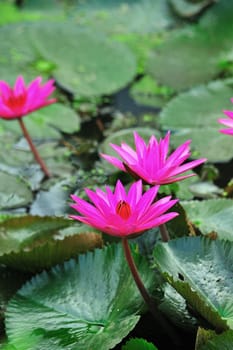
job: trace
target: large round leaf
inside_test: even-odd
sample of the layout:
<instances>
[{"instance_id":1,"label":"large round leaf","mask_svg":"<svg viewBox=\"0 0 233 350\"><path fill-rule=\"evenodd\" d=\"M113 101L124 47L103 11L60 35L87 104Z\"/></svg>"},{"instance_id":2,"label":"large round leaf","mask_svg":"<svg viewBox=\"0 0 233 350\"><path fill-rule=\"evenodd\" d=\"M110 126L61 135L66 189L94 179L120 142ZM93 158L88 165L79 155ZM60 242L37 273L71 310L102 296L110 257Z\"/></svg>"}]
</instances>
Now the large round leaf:
<instances>
[{"instance_id":1,"label":"large round leaf","mask_svg":"<svg viewBox=\"0 0 233 350\"><path fill-rule=\"evenodd\" d=\"M178 30L164 41L161 46L155 49L154 53L149 60L148 65L149 72L161 83L180 91L195 85L209 81L218 75L222 71L221 62L226 61L229 53L232 49L232 41L233 29L232 25L233 15L233 3L227 0L223 0L213 7L214 14L210 11L210 15L207 14L207 19L200 25L191 26L184 29Z\"/></svg>"},{"instance_id":2,"label":"large round leaf","mask_svg":"<svg viewBox=\"0 0 233 350\"><path fill-rule=\"evenodd\" d=\"M194 27L184 28L186 29L177 30L174 34L169 36L161 45L156 48L149 58L147 66L148 72L160 83L169 86L175 90L180 91L210 80L220 71L218 64L219 56L221 51L220 44L216 39L208 36L205 31Z\"/></svg>"},{"instance_id":3,"label":"large round leaf","mask_svg":"<svg viewBox=\"0 0 233 350\"><path fill-rule=\"evenodd\" d=\"M188 220L192 222L195 226L199 228L203 234L207 234L212 232L216 233L219 238L233 241L233 201L229 199L223 199L213 199L198 201L182 202L182 206L183 206L187 214Z\"/></svg>"},{"instance_id":4,"label":"large round leaf","mask_svg":"<svg viewBox=\"0 0 233 350\"><path fill-rule=\"evenodd\" d=\"M127 47L122 44L106 39L105 37L95 32L66 23L62 24L54 23L41 23L30 28L30 32L31 40L43 57L50 61L54 62L57 68L54 73L55 77L61 85L71 91L77 96L85 96L107 94L111 94L127 84L134 77L136 70L136 63L134 57Z\"/></svg>"},{"instance_id":5,"label":"large round leaf","mask_svg":"<svg viewBox=\"0 0 233 350\"><path fill-rule=\"evenodd\" d=\"M134 283L120 245L115 245L80 256L78 260L72 260L61 266L57 266L49 272L38 275L25 285L22 288L10 302L6 314L6 329L9 340L19 350L23 348L17 346L32 335L38 335L38 342L33 348L27 346L27 350L40 350L42 341L45 348L49 348L50 342L59 345L58 349L62 348L72 350L78 349L82 350L93 349L106 350L112 348L125 337L136 324L139 319L138 313L143 305L142 298ZM147 288L153 286L154 274L144 259L134 253L136 262L143 280ZM22 314L28 315L22 319Z\"/></svg>"},{"instance_id":6,"label":"large round leaf","mask_svg":"<svg viewBox=\"0 0 233 350\"><path fill-rule=\"evenodd\" d=\"M186 237L173 240L165 244L160 244L155 247L154 254L157 266L161 271L169 283L181 294L196 313L200 315L218 330L233 328L233 302L232 297L233 283L232 279L233 267L233 243L228 241L212 240L206 238L196 237Z\"/></svg>"},{"instance_id":7,"label":"large round leaf","mask_svg":"<svg viewBox=\"0 0 233 350\"><path fill-rule=\"evenodd\" d=\"M216 121L219 117L223 116L222 109L232 109L232 103L230 102L233 92L233 83L231 79L224 81L217 81L209 83L207 86L200 86L178 96L171 100L163 110L161 114L161 124L164 129L169 129L175 132L171 139L174 145L177 146L188 139L192 139L191 148L196 152L191 155L196 158L205 157L210 161L226 161L231 159L233 154L233 146L232 139L220 133L221 125Z\"/></svg>"}]
</instances>

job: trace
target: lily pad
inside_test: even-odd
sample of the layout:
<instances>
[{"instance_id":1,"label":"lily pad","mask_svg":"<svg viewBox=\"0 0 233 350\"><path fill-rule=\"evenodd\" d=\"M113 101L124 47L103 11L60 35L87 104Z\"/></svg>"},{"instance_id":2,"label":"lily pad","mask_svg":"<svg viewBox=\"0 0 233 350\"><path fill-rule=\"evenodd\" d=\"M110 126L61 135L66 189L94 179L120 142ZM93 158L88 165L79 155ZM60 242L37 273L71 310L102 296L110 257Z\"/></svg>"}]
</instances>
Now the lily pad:
<instances>
[{"instance_id":1,"label":"lily pad","mask_svg":"<svg viewBox=\"0 0 233 350\"><path fill-rule=\"evenodd\" d=\"M217 41L215 37L210 37L207 32L194 26L190 26L176 31L171 35L159 46L152 52L147 64L147 70L160 84L165 85L177 91L181 91L196 85L210 81L220 72L220 67L218 67L218 63L222 54L223 47L222 49L221 41Z\"/></svg>"},{"instance_id":2,"label":"lily pad","mask_svg":"<svg viewBox=\"0 0 233 350\"><path fill-rule=\"evenodd\" d=\"M163 110L160 115L161 119L161 124L164 129L171 129L174 133L171 139L175 147L182 143L188 139L192 139L191 147L193 151L192 156L194 158L206 157L209 161L216 162L223 162L231 159L233 152L233 146L231 138L225 136L218 131L221 127L217 120L221 115L223 109L231 109L232 105L230 99L233 93L233 83L230 78L229 80L212 82L205 86L200 86L179 95L171 100Z\"/></svg>"},{"instance_id":3,"label":"lily pad","mask_svg":"<svg viewBox=\"0 0 233 350\"><path fill-rule=\"evenodd\" d=\"M206 342L207 343L196 350L220 350L218 349L225 350L230 350L232 349L233 339L233 331L229 330L230 331L223 332L222 334L213 336L213 337Z\"/></svg>"},{"instance_id":4,"label":"lily pad","mask_svg":"<svg viewBox=\"0 0 233 350\"><path fill-rule=\"evenodd\" d=\"M182 202L182 206L183 206L186 212L189 221L190 221L205 235L213 232L217 234L218 238L225 239L233 241L233 201L229 199L221 198L223 199L211 199L199 201Z\"/></svg>"},{"instance_id":5,"label":"lily pad","mask_svg":"<svg viewBox=\"0 0 233 350\"><path fill-rule=\"evenodd\" d=\"M169 0L169 2L171 5L175 13L180 16L185 18L189 18L197 15L203 11L206 7L215 2L215 0L202 0L195 2L194 1L192 2L188 0Z\"/></svg>"},{"instance_id":6,"label":"lily pad","mask_svg":"<svg viewBox=\"0 0 233 350\"><path fill-rule=\"evenodd\" d=\"M130 339L122 348L122 350L136 350L134 349L141 350L159 350L151 343L150 343L143 339L135 338L134 339Z\"/></svg>"},{"instance_id":7,"label":"lily pad","mask_svg":"<svg viewBox=\"0 0 233 350\"><path fill-rule=\"evenodd\" d=\"M0 201L0 210L17 208L29 205L32 201L33 197L32 193L28 185L23 179L18 176L8 174L0 171L0 194L1 192Z\"/></svg>"},{"instance_id":8,"label":"lily pad","mask_svg":"<svg viewBox=\"0 0 233 350\"><path fill-rule=\"evenodd\" d=\"M158 244L154 250L154 256L156 261L156 265L170 284L184 297L193 310L207 321L218 330L225 330L233 328L233 314L232 293L233 283L232 279L233 253L233 245L231 241L212 240L201 237L185 237L173 240L168 243Z\"/></svg>"},{"instance_id":9,"label":"lily pad","mask_svg":"<svg viewBox=\"0 0 233 350\"><path fill-rule=\"evenodd\" d=\"M24 118L25 124L32 138L34 138L37 140L56 139L56 140L61 138L61 132L69 133L73 133L79 131L80 125L80 119L76 112L70 108L66 106L59 103L56 103L47 107L34 112ZM22 135L22 131L17 120L13 120L9 121L0 119L0 132L3 133L10 132L16 135Z\"/></svg>"},{"instance_id":10,"label":"lily pad","mask_svg":"<svg viewBox=\"0 0 233 350\"><path fill-rule=\"evenodd\" d=\"M57 344L59 348L74 350L77 346L81 350L92 349L107 350L112 348L134 328L140 317L138 314L141 310L143 303L141 296L136 287L127 265L120 245L111 245L106 248L82 255L76 260L71 260L62 265L54 268L37 276L23 286L9 303L6 314L6 331L10 343L16 347L33 335L38 337L38 341L33 347L27 347L28 350L36 350L49 347L50 343ZM144 282L149 290L153 285L154 273L148 266L147 262L138 255L134 254L136 262ZM28 316L22 319L22 313Z\"/></svg>"},{"instance_id":11,"label":"lily pad","mask_svg":"<svg viewBox=\"0 0 233 350\"><path fill-rule=\"evenodd\" d=\"M106 0L90 0L86 1L83 1L77 4L77 12L73 14L74 18L77 23L85 24L99 30L113 34L122 33L128 33L132 32L137 33L144 33L160 31L174 24L174 18L166 1L162 0L139 0L135 1L129 0L114 0L110 1Z\"/></svg>"},{"instance_id":12,"label":"lily pad","mask_svg":"<svg viewBox=\"0 0 233 350\"><path fill-rule=\"evenodd\" d=\"M75 96L97 96L103 94L110 94L125 86L132 79L136 72L136 65L135 58L126 46L117 42L111 41L101 34L70 24L64 23L42 23L30 27L30 37L36 48L44 58L54 63L57 67L54 72L55 77L61 85L75 94ZM56 43L59 42L59 47Z\"/></svg>"},{"instance_id":13,"label":"lily pad","mask_svg":"<svg viewBox=\"0 0 233 350\"><path fill-rule=\"evenodd\" d=\"M159 107L163 107L168 101L171 98L172 94L172 90L168 88L159 86L151 76L147 75L146 75L138 82L137 82L131 87L130 92L131 95L135 100L138 104L145 105L157 108Z\"/></svg>"},{"instance_id":14,"label":"lily pad","mask_svg":"<svg viewBox=\"0 0 233 350\"><path fill-rule=\"evenodd\" d=\"M3 221L0 225L0 263L17 270L30 272L41 271L69 259L94 248L102 246L102 239L100 234L91 231L87 226L74 223L70 220L61 218L30 216L22 216L17 218L10 218Z\"/></svg>"},{"instance_id":15,"label":"lily pad","mask_svg":"<svg viewBox=\"0 0 233 350\"><path fill-rule=\"evenodd\" d=\"M160 83L171 87L175 90L180 91L209 81L216 77L224 70L220 63L227 58L232 50L232 42L233 28L231 24L233 19L233 4L227 0L223 0L214 5L208 12L199 25L193 25L180 30L175 31L173 35L169 36L160 46L155 49L148 62L148 70Z\"/></svg>"}]
</instances>

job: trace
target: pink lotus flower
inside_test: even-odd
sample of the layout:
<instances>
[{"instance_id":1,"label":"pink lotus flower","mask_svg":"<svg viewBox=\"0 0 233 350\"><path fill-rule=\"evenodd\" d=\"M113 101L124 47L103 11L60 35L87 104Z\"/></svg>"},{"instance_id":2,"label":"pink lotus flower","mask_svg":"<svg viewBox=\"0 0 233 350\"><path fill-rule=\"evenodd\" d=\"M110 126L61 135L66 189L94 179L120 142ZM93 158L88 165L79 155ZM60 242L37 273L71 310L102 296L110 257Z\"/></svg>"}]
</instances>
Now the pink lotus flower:
<instances>
[{"instance_id":1,"label":"pink lotus flower","mask_svg":"<svg viewBox=\"0 0 233 350\"><path fill-rule=\"evenodd\" d=\"M124 142L119 146L114 144L110 144L113 149L117 152L122 159L122 161L115 157L104 154L101 154L102 157L121 170L126 171L134 175L135 177L140 178L145 182L152 185L159 184L166 184L176 182L195 175L196 174L191 174L180 176L179 175L201 164L207 160L203 158L183 164L188 159L191 154L189 146L192 140L187 141L181 145L169 156L168 155L170 136L170 132L168 132L165 138L158 141L155 136L151 136L148 145L145 142L135 131L134 136L136 150L134 150Z\"/></svg>"},{"instance_id":2,"label":"pink lotus flower","mask_svg":"<svg viewBox=\"0 0 233 350\"><path fill-rule=\"evenodd\" d=\"M218 119L218 122L228 127L230 128L224 129L220 129L219 131L222 133L230 135L233 135L233 111L225 110L222 112L230 119L224 118L222 118ZM231 100L233 103L233 98Z\"/></svg>"},{"instance_id":3,"label":"pink lotus flower","mask_svg":"<svg viewBox=\"0 0 233 350\"><path fill-rule=\"evenodd\" d=\"M70 217L89 225L103 232L113 236L124 237L137 234L149 229L160 225L172 219L178 215L176 212L171 212L163 214L177 202L177 200L171 200L170 196L165 197L155 202L153 202L156 196L159 186L152 187L142 195L142 181L140 180L132 184L127 194L125 189L119 179L113 193L107 185L105 192L98 188L95 192L89 189L85 189L86 193L93 204L91 204L75 195L71 195L71 197L76 203L70 206L81 214L77 216L71 215Z\"/></svg>"},{"instance_id":4,"label":"pink lotus flower","mask_svg":"<svg viewBox=\"0 0 233 350\"><path fill-rule=\"evenodd\" d=\"M54 80L50 80L42 86L41 84L42 78L38 77L30 83L27 87L22 76L19 76L16 80L14 87L12 88L4 81L0 81L0 118L2 118L10 120L22 117L36 110L56 102L56 98L48 99L48 97L55 89L54 85Z\"/></svg>"}]
</instances>

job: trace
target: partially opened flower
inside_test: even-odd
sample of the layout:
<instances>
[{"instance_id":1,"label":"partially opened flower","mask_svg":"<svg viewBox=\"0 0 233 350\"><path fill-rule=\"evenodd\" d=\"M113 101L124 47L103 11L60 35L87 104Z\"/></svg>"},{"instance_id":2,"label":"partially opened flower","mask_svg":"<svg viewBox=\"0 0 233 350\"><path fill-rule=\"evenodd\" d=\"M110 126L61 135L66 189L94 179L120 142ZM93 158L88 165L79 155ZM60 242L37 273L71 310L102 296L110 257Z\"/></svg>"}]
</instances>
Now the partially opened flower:
<instances>
[{"instance_id":1,"label":"partially opened flower","mask_svg":"<svg viewBox=\"0 0 233 350\"><path fill-rule=\"evenodd\" d=\"M49 178L50 174L45 164L39 155L35 146L32 141L30 136L23 122L22 118L32 112L51 104L56 102L55 98L48 99L49 95L55 90L54 80L49 80L43 85L41 84L42 78L38 77L34 80L33 80L27 87L22 76L19 76L16 80L15 84L13 88L8 85L5 81L0 81L0 118L7 120L12 120L17 119L24 135L27 140L36 160L44 172Z\"/></svg>"},{"instance_id":2,"label":"partially opened flower","mask_svg":"<svg viewBox=\"0 0 233 350\"><path fill-rule=\"evenodd\" d=\"M128 192L128 194L119 179L114 192L106 185L106 192L105 192L98 188L95 192L89 189L85 190L92 204L74 195L70 196L76 203L70 205L82 215L71 215L70 217L89 225L107 234L115 236L124 237L137 234L149 229L160 225L172 219L178 215L176 212L164 213L169 209L178 201L176 200L171 200L170 196L165 197L155 202L154 202L159 186L153 186L143 194L142 191L142 181L140 180L132 184Z\"/></svg>"},{"instance_id":3,"label":"partially opened flower","mask_svg":"<svg viewBox=\"0 0 233 350\"><path fill-rule=\"evenodd\" d=\"M13 88L8 85L5 81L0 81L0 118L8 119L9 120L13 119L20 118L34 111L51 104L57 101L55 98L48 99L49 95L55 90L54 80L49 80L43 85L41 84L42 78L38 77L34 80L27 86L26 85L22 76L19 76L16 80L15 84Z\"/></svg>"},{"instance_id":4,"label":"partially opened flower","mask_svg":"<svg viewBox=\"0 0 233 350\"><path fill-rule=\"evenodd\" d=\"M155 136L151 136L147 145L143 139L134 131L134 138L136 150L132 149L128 144L124 143L119 146L114 144L110 144L113 149L118 153L122 160L112 156L104 154L102 154L102 157L121 170L126 171L132 174L136 177L142 179L147 183L151 185L159 184L161 185L176 182L195 175L196 174L188 174L180 176L183 173L201 164L207 160L203 158L183 164L191 156L190 147L191 139L181 145L172 153L168 156L170 137L170 132L168 132L164 139L157 140Z\"/></svg>"},{"instance_id":5,"label":"partially opened flower","mask_svg":"<svg viewBox=\"0 0 233 350\"><path fill-rule=\"evenodd\" d=\"M222 112L229 118L219 118L218 121L220 123L228 127L228 128L218 130L222 133L230 135L233 135L233 111L225 110ZM233 103L233 98L231 100Z\"/></svg>"}]
</instances>

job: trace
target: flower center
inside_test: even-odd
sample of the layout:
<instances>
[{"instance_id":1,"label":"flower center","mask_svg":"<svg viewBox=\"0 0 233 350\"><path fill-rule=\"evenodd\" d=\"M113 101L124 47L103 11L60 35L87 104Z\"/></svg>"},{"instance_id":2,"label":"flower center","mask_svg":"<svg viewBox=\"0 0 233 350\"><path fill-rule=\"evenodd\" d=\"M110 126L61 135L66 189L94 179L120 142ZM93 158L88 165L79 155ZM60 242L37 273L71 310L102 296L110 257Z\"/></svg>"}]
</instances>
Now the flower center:
<instances>
[{"instance_id":1,"label":"flower center","mask_svg":"<svg viewBox=\"0 0 233 350\"><path fill-rule=\"evenodd\" d=\"M17 96L14 96L13 92L10 97L5 101L4 101L7 106L12 109L15 109L23 107L26 101L26 96L27 98L26 94L21 94Z\"/></svg>"},{"instance_id":2,"label":"flower center","mask_svg":"<svg viewBox=\"0 0 233 350\"><path fill-rule=\"evenodd\" d=\"M120 200L117 205L116 208L116 213L120 216L121 216L122 219L127 220L131 214L131 208L129 204L123 200Z\"/></svg>"}]
</instances>

